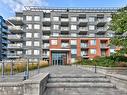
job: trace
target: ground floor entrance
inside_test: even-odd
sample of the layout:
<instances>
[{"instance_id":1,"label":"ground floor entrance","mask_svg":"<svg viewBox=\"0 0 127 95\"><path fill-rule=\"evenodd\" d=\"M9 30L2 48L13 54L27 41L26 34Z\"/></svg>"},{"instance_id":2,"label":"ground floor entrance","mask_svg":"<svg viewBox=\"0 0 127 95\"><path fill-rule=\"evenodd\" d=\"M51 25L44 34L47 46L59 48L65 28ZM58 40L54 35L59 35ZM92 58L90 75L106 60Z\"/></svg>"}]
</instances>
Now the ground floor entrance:
<instances>
[{"instance_id":1,"label":"ground floor entrance","mask_svg":"<svg viewBox=\"0 0 127 95\"><path fill-rule=\"evenodd\" d=\"M67 52L52 52L52 65L62 65L67 64Z\"/></svg>"}]
</instances>

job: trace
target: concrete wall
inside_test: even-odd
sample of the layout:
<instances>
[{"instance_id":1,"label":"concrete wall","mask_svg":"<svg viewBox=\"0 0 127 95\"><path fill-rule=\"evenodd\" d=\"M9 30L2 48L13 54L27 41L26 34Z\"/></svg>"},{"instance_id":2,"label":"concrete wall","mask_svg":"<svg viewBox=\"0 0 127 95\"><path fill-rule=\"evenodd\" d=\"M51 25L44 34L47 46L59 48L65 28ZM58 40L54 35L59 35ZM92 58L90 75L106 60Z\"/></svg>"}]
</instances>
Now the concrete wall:
<instances>
[{"instance_id":1,"label":"concrete wall","mask_svg":"<svg viewBox=\"0 0 127 95\"><path fill-rule=\"evenodd\" d=\"M45 74L41 73L29 79L22 82L14 82L8 83L10 82L2 83L4 82L0 83L0 95L43 95L44 91L45 91L45 87L47 83L48 75L50 74Z\"/></svg>"}]
</instances>

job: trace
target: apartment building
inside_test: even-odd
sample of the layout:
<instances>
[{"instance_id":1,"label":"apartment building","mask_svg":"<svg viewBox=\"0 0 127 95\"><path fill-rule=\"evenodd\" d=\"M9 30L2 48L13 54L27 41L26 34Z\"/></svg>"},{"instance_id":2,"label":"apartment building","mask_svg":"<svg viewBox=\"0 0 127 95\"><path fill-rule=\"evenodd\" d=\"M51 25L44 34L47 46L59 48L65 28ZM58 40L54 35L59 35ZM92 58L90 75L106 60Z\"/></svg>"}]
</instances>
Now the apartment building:
<instances>
[{"instance_id":1,"label":"apartment building","mask_svg":"<svg viewBox=\"0 0 127 95\"><path fill-rule=\"evenodd\" d=\"M4 20L2 16L0 16L0 61L7 58L7 46L8 42L7 38L8 32L8 28L5 20Z\"/></svg>"},{"instance_id":2,"label":"apartment building","mask_svg":"<svg viewBox=\"0 0 127 95\"><path fill-rule=\"evenodd\" d=\"M29 6L24 8L26 9L21 12L23 13L16 13L16 18L20 15L23 19L22 18L23 23L27 25L28 26L22 30L25 31L25 36L23 37L24 43L23 49L25 50L24 54L24 58L25 57L29 58L31 60L36 61L39 59L49 60L49 63L54 65L63 64L70 64L74 62L76 58L81 57L86 59L90 59L94 58L98 56L110 56L110 47L108 46L110 42L110 37L113 37L114 33L113 32L108 30L111 19L111 14L117 11L117 8L51 8L31 7Z\"/></svg>"},{"instance_id":3,"label":"apartment building","mask_svg":"<svg viewBox=\"0 0 127 95\"><path fill-rule=\"evenodd\" d=\"M25 31L24 33L25 24L23 22L23 13L20 13L20 12L16 14L16 17L13 17L9 18L7 22L9 30L10 30L10 34L9 32L8 37L9 41L8 46L8 50L7 57L8 59L12 59L23 58L25 53L23 45L24 47L25 43L24 41Z\"/></svg>"}]
</instances>

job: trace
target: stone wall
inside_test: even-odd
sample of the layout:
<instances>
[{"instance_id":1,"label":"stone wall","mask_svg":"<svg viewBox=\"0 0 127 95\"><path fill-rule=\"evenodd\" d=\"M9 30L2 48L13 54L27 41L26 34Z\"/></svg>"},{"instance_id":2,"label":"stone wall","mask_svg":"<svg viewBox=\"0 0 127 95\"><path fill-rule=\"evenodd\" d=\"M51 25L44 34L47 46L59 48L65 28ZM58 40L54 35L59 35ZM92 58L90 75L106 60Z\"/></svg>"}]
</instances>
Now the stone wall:
<instances>
[{"instance_id":1,"label":"stone wall","mask_svg":"<svg viewBox=\"0 0 127 95\"><path fill-rule=\"evenodd\" d=\"M0 83L0 95L43 95L43 94L45 90L45 85L47 84L48 76L50 74L45 74L41 73L29 79L22 82L8 82L2 83L4 82Z\"/></svg>"}]
</instances>

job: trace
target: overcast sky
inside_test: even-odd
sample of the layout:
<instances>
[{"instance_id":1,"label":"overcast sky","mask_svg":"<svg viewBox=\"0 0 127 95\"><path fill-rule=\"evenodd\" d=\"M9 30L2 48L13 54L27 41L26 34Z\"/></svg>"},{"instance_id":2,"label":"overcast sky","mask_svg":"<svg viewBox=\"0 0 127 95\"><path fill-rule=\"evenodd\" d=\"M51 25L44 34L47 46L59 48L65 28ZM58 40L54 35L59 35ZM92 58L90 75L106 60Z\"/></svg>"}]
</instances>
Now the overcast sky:
<instances>
[{"instance_id":1,"label":"overcast sky","mask_svg":"<svg viewBox=\"0 0 127 95\"><path fill-rule=\"evenodd\" d=\"M14 16L15 15L15 11L21 11L24 7L25 6L36 6L51 7L123 7L127 5L127 0L0 0L0 15L1 15L5 18L7 18L11 16Z\"/></svg>"}]
</instances>

